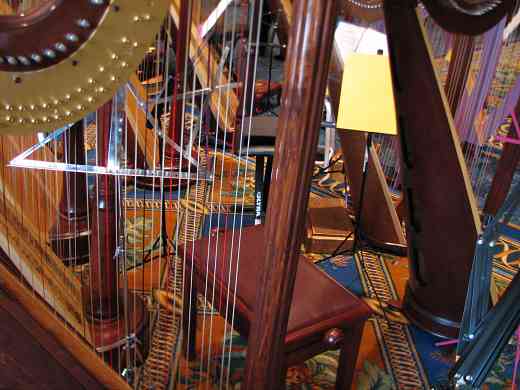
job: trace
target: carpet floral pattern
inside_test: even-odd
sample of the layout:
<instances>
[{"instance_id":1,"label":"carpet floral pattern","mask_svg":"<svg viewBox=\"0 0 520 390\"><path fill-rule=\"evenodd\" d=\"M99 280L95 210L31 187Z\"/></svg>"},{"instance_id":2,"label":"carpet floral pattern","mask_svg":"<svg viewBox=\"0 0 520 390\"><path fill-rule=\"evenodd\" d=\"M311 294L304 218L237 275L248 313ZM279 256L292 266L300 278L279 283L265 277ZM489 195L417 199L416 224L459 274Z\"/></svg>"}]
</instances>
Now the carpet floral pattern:
<instances>
[{"instance_id":1,"label":"carpet floral pattern","mask_svg":"<svg viewBox=\"0 0 520 390\"><path fill-rule=\"evenodd\" d=\"M446 382L447 374L455 359L453 348L441 348L434 346L439 340L407 322L406 318L391 304L403 297L408 274L407 259L388 256L366 251L354 256L339 256L320 263L319 267L345 287L364 299L374 310L374 315L366 322L356 368L354 388L364 390L407 389L427 389ZM242 378L247 350L247 343L239 334L232 330L224 318L212 308L200 295L198 304L197 358L189 363L179 354L179 369L175 380L179 389L216 388L239 389ZM339 352L332 351L317 356L300 365L289 369L286 381L287 389L328 389L334 387ZM496 253L493 286L498 294L503 291L516 271L520 260L520 232L513 226L505 229ZM194 209L204 211L198 227L203 235L219 224L226 227L233 217L232 197L220 217L212 205L216 199L209 186L201 196L194 200ZM512 342L502 353L486 383L486 389L501 389L511 384L512 366L516 346ZM316 174L312 190L314 196L344 196L345 189L335 175L324 178ZM212 185L225 189L220 193L225 196L232 196L237 169L245 169L220 155L220 162L225 161L223 173ZM246 199L253 205L254 180L250 176L238 185L248 191ZM146 215L133 221L135 230L151 226ZM190 207L180 205L170 218L182 218L182 214L190 211ZM245 224L253 223L254 215L246 211ZM323 255L307 253L309 261L319 260ZM150 227L145 234L153 236ZM253 176L254 170L250 169L248 175Z\"/></svg>"}]
</instances>

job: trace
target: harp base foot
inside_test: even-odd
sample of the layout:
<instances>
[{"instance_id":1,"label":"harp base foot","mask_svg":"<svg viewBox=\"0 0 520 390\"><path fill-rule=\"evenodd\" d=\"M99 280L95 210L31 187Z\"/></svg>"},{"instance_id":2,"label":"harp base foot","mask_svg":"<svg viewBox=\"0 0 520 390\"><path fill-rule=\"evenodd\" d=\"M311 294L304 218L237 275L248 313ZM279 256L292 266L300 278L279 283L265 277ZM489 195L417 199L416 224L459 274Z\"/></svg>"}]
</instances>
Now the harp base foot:
<instances>
[{"instance_id":1,"label":"harp base foot","mask_svg":"<svg viewBox=\"0 0 520 390\"><path fill-rule=\"evenodd\" d=\"M415 325L431 334L445 338L458 338L460 323L451 319L439 316L432 313L426 308L420 305L415 298L412 292L409 284L408 283L403 301L403 314Z\"/></svg>"},{"instance_id":2,"label":"harp base foot","mask_svg":"<svg viewBox=\"0 0 520 390\"><path fill-rule=\"evenodd\" d=\"M109 360L108 363L114 367L117 367L117 356L121 356L123 352L136 347L137 338L143 329L145 324L145 307L143 302L140 297L134 294L128 293L127 297L119 296L118 305L112 305L112 307L119 307L119 310L113 310L110 317L104 313L102 318L91 313L96 310L88 303L86 309L86 315L87 321L91 334L92 342L97 352L102 353L105 358ZM123 302L127 302L126 309L123 309Z\"/></svg>"}]
</instances>

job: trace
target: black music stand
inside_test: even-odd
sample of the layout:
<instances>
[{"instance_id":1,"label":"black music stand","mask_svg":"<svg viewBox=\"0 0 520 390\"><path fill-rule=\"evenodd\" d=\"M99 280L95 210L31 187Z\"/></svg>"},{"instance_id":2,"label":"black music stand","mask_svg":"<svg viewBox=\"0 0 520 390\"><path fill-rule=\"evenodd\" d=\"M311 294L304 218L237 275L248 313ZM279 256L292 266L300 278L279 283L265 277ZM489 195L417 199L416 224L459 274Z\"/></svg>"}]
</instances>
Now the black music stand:
<instances>
[{"instance_id":1,"label":"black music stand","mask_svg":"<svg viewBox=\"0 0 520 390\"><path fill-rule=\"evenodd\" d=\"M355 219L354 230L348 234L331 255L319 260L317 264L340 255L355 255L359 241L362 236L361 223L362 213L364 202L365 193L368 170L368 165L370 149L372 146L372 132L367 132L367 136L365 145L361 187L360 192L360 197ZM354 236L352 248L341 250L341 249L352 235ZM379 49L377 52L378 56L383 54L383 50Z\"/></svg>"},{"instance_id":2,"label":"black music stand","mask_svg":"<svg viewBox=\"0 0 520 390\"><path fill-rule=\"evenodd\" d=\"M315 263L320 263L340 255L354 255L356 252L358 244L360 240L360 235L362 238L361 222L362 214L362 210L364 203L367 175L368 177L368 164L370 148L372 145L372 133L368 132L365 146L365 150L362 174L362 178L359 203L356 212L354 227L354 230L348 234L336 248L332 254L323 258ZM353 234L354 235L352 247L348 249L341 249Z\"/></svg>"}]
</instances>

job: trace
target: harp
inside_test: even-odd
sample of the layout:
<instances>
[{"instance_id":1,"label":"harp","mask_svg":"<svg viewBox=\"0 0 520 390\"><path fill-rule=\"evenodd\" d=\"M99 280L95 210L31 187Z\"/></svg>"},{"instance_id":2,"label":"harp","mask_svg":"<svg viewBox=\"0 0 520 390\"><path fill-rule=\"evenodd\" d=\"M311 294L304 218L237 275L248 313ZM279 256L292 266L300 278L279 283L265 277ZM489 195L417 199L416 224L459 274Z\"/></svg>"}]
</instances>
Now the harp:
<instances>
[{"instance_id":1,"label":"harp","mask_svg":"<svg viewBox=\"0 0 520 390\"><path fill-rule=\"evenodd\" d=\"M401 219L406 216L408 251L412 269L404 304L404 310L412 321L428 331L445 336L456 336L462 315L474 245L480 226L474 192L481 191L478 185L470 184L467 165L472 161L465 144L459 137L450 117L455 115L467 87L467 76L475 45L475 36L499 21L499 15L504 16L503 9L514 9L512 3L493 6L482 4L481 11L466 9L466 17L477 18L477 14L486 15L474 31L455 30L451 12L447 12L450 16L439 17L448 3L431 2L417 9L424 9L446 31L452 32L452 55L443 91L438 85L431 49L426 49L429 43L436 44L438 38L428 35L418 23L413 28L402 20L396 23L403 35L399 38L392 38L392 25L385 19L388 42L394 75L394 85L398 108L400 97L405 95L409 100L406 107L398 112L399 118L407 122L401 126L400 139L401 150L390 146L394 153L400 153L401 166L397 167L401 180L399 191L404 200L419 196L419 200L405 211L405 200L394 210L384 173L380 171L385 155L374 151L369 154L368 175L371 179L367 185L365 207L369 209L368 218L361 219L369 226L361 226L372 246L381 247L383 243L400 243L396 211ZM359 203L364 142L361 135L345 132L340 135L355 208ZM507 145L501 161L503 169L497 170L493 186L486 197L489 205L503 202L516 165L513 145ZM437 91L437 109L429 111L432 117L443 118L444 125L434 125L427 120L421 125L419 118L425 118L427 104L420 106L412 102L425 90ZM381 15L382 7L366 1L364 8L350 6L350 14L346 14L346 20L362 19L367 27ZM336 50L331 61L329 80L329 91L336 107L339 100L339 82L342 73L341 54ZM411 77L405 76L404 65L399 66L404 81L395 79L396 68L406 52L414 54L409 63L410 69L422 69L430 74L428 82L411 81ZM443 152L444 161L428 152L426 144L420 145L415 137L431 131L438 140L427 138L424 142L434 142ZM272 8L279 10L283 27L291 18L288 2L272 2ZM444 196L433 188L453 188L459 199L445 202L440 199ZM413 36L423 48L421 56L413 46L400 47L411 40ZM417 233L409 218L416 218L421 230L434 229L415 238ZM411 162L412 156L416 163L425 164L410 170L402 163ZM450 290L450 298L431 299L434 295ZM442 255L433 253L440 242L447 244ZM410 87L406 94L399 91L405 81ZM449 220L467 224L457 228L447 222ZM395 11L395 18L404 18L405 10ZM443 171L449 165L448 174L433 174L435 170ZM416 123L412 125L405 116L415 116ZM439 186L429 187L438 179L444 183ZM458 243L448 244L450 236ZM439 198L434 202L432 194L438 194ZM454 205L464 205L466 212ZM409 139L410 147L406 146L404 138ZM385 139L376 141L383 147ZM439 205L447 208L440 213ZM398 48L400 54L391 54ZM480 12L487 8L491 13ZM425 174L428 169L432 169L431 174ZM418 175L413 179L412 170ZM453 272L446 272L453 265ZM393 11L386 10L386 16ZM463 154L459 147L465 148ZM441 136L450 127L450 131Z\"/></svg>"},{"instance_id":2,"label":"harp","mask_svg":"<svg viewBox=\"0 0 520 390\"><path fill-rule=\"evenodd\" d=\"M80 3L52 0L40 2L6 1L0 20L0 84L5 92L0 97L1 165L1 285L8 298L0 297L4 314L18 304L9 320L13 327L34 317L38 327L17 334L36 338L69 379L87 387L158 389L175 388L183 379L183 370L190 369L190 355L199 354L192 338L198 310L204 313L200 366L211 367L211 348L223 350L218 376L222 387L229 385L230 375L226 369L234 345L231 337L215 347L211 339L216 319L205 312L214 308L228 319L218 324L230 335L238 320L247 322L248 350L243 385L247 388L280 388L288 364L322 350L341 348L337 388L349 388L363 324L370 312L365 304L300 258L300 249L339 3L335 1L283 1L288 48L266 222L263 227L247 228L254 204L251 187L254 168L248 145L254 112L262 2L93 0ZM448 334L461 313L471 251L479 226L459 151L417 19L414 2L384 1L384 7L400 121L409 251L413 269L406 301L411 316L436 333ZM451 30L469 25L473 34L495 25L512 6L510 1L469 6L462 0L426 2L429 12ZM333 310L303 325L305 332L290 328L295 291L301 290L301 275L312 278L335 298ZM370 155L375 180L367 189L372 197L384 200L385 226L369 223L370 210L366 209L366 232L373 242L404 242L373 150ZM426 89L433 91L426 111L447 161L422 156L421 151L429 149L420 135L422 124L414 99ZM259 264L252 272L257 288L248 297L254 304L240 308L243 277L239 262L242 253ZM436 267L458 282L453 305L428 300L444 287ZM455 193L440 215L432 212L439 200L429 189L449 183ZM450 248L450 258L441 259L436 249L439 240L449 243L459 234L464 245ZM344 146L353 150L349 170L359 175L359 139L350 139ZM443 223L451 228L441 237L429 228ZM409 78L411 66L420 68L424 79ZM406 51L417 48L417 62L410 62ZM446 178L435 175L441 166L450 168ZM193 287L204 296L202 310Z\"/></svg>"}]
</instances>

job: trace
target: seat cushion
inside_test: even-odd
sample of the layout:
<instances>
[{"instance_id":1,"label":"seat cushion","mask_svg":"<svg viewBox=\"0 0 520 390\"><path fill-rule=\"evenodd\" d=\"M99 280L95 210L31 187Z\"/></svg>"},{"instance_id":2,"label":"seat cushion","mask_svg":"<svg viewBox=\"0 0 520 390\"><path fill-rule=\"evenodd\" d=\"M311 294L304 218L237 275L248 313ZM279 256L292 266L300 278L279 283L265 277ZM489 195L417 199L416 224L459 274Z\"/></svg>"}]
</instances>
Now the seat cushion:
<instances>
[{"instance_id":1,"label":"seat cushion","mask_svg":"<svg viewBox=\"0 0 520 390\"><path fill-rule=\"evenodd\" d=\"M221 313L225 310L226 302L233 302L233 299L228 300L226 291L230 291L231 298L236 290L236 308L240 318L247 320L233 325L247 337L248 331L259 289L258 282L260 265L264 260L264 227L261 225L235 230L214 231L208 236L186 246L186 272L191 272L193 259L196 278L199 282L199 293L206 294L210 304L213 293L212 285L216 285L213 304ZM370 309L364 302L339 284L304 257L300 256L288 325L286 343L295 347L303 340L313 336L322 338L323 332L335 327L342 328L359 321L364 321L370 314ZM207 280L209 288L205 290ZM237 287L235 290L235 280L237 280Z\"/></svg>"}]
</instances>

